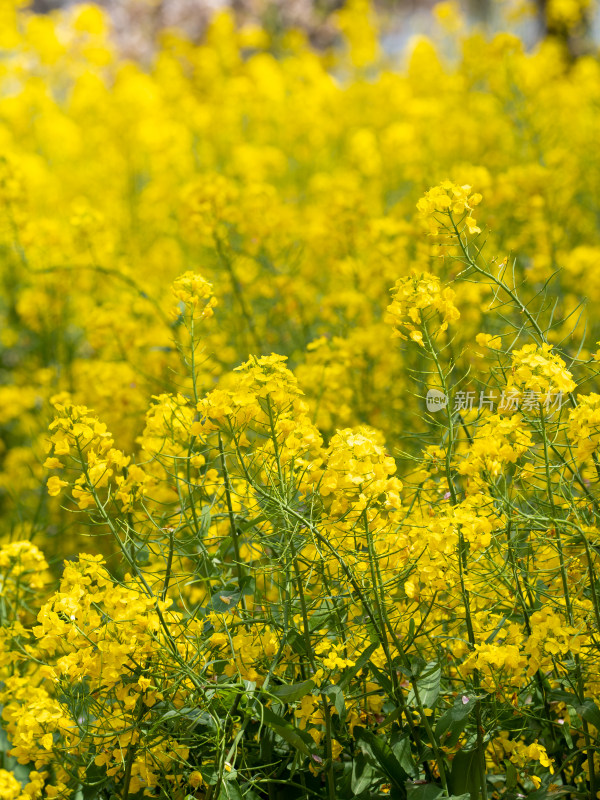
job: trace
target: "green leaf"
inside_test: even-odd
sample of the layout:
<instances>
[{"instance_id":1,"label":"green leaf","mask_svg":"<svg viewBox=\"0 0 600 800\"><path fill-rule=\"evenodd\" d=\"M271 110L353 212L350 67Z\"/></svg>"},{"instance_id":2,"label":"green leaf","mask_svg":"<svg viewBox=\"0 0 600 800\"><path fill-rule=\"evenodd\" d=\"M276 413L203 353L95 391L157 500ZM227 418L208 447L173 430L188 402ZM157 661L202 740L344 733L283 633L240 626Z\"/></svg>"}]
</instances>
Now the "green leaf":
<instances>
[{"instance_id":1,"label":"green leaf","mask_svg":"<svg viewBox=\"0 0 600 800\"><path fill-rule=\"evenodd\" d=\"M135 551L132 555L137 565L141 566L149 564L150 558L150 553L149 548L143 545L135 547Z\"/></svg>"},{"instance_id":2,"label":"green leaf","mask_svg":"<svg viewBox=\"0 0 600 800\"><path fill-rule=\"evenodd\" d=\"M96 800L101 792L101 787L107 784L106 771L104 767L98 767L93 761L86 769L84 778L78 793L80 800ZM10 763L5 761L4 767L10 769L18 780L22 783L27 783L29 780L29 767L25 768L26 772L24 775L15 770Z\"/></svg>"},{"instance_id":3,"label":"green leaf","mask_svg":"<svg viewBox=\"0 0 600 800\"><path fill-rule=\"evenodd\" d=\"M228 780L226 776L225 776L219 796L219 800L244 800L239 786L235 779Z\"/></svg>"},{"instance_id":4,"label":"green leaf","mask_svg":"<svg viewBox=\"0 0 600 800\"><path fill-rule=\"evenodd\" d=\"M238 524L238 528L239 532L244 532L248 530L265 521L266 521L267 517L263 514L250 520L247 520Z\"/></svg>"},{"instance_id":5,"label":"green leaf","mask_svg":"<svg viewBox=\"0 0 600 800\"><path fill-rule=\"evenodd\" d=\"M391 748L402 768L410 775L415 773L415 766L411 750L411 745L409 737L405 736L391 744Z\"/></svg>"},{"instance_id":6,"label":"green leaf","mask_svg":"<svg viewBox=\"0 0 600 800\"><path fill-rule=\"evenodd\" d=\"M549 693L549 697L554 701L562 701L576 709L579 702L577 696L571 692L567 692L559 689L551 689Z\"/></svg>"},{"instance_id":7,"label":"green leaf","mask_svg":"<svg viewBox=\"0 0 600 800\"><path fill-rule=\"evenodd\" d=\"M370 753L397 790L397 796L405 800L407 796L406 785L406 781L409 777L407 773L402 767L388 743L382 738L377 736L372 732L357 726L354 730L354 734L358 741L365 745Z\"/></svg>"},{"instance_id":8,"label":"green leaf","mask_svg":"<svg viewBox=\"0 0 600 800\"><path fill-rule=\"evenodd\" d=\"M213 594L209 604L213 609L219 613L225 613L233 609L240 601L242 596L254 594L255 590L255 580L250 576L244 576L241 580L239 585L229 585Z\"/></svg>"},{"instance_id":9,"label":"green leaf","mask_svg":"<svg viewBox=\"0 0 600 800\"><path fill-rule=\"evenodd\" d=\"M330 622L336 618L336 613L334 609L328 607L311 610L309 624L309 629L311 632L321 628L325 628Z\"/></svg>"},{"instance_id":10,"label":"green leaf","mask_svg":"<svg viewBox=\"0 0 600 800\"><path fill-rule=\"evenodd\" d=\"M425 785L416 787L411 791L409 788L408 800L436 800L436 798L443 798L443 800L469 800L470 796L468 793L457 795L450 795L447 797L443 795L444 791L442 787L436 784L427 784Z\"/></svg>"},{"instance_id":11,"label":"green leaf","mask_svg":"<svg viewBox=\"0 0 600 800\"><path fill-rule=\"evenodd\" d=\"M216 553L216 560L222 561L230 549L233 542L232 536L226 536L220 543Z\"/></svg>"},{"instance_id":12,"label":"green leaf","mask_svg":"<svg viewBox=\"0 0 600 800\"><path fill-rule=\"evenodd\" d=\"M351 788L354 796L359 795L371 787L376 777L376 773L364 753L359 752L353 762L352 769Z\"/></svg>"},{"instance_id":13,"label":"green leaf","mask_svg":"<svg viewBox=\"0 0 600 800\"><path fill-rule=\"evenodd\" d=\"M286 719L276 714L268 708L263 707L262 712L263 722L292 747L305 755L309 755L314 743L312 739L306 732L299 729L294 726Z\"/></svg>"},{"instance_id":14,"label":"green leaf","mask_svg":"<svg viewBox=\"0 0 600 800\"><path fill-rule=\"evenodd\" d=\"M314 680L310 679L298 684L282 685L276 686L269 689L269 693L273 695L279 700L284 703L292 703L298 701L310 692L315 686Z\"/></svg>"},{"instance_id":15,"label":"green leaf","mask_svg":"<svg viewBox=\"0 0 600 800\"><path fill-rule=\"evenodd\" d=\"M509 617L505 615L485 641L486 645L492 643L506 622Z\"/></svg>"},{"instance_id":16,"label":"green leaf","mask_svg":"<svg viewBox=\"0 0 600 800\"><path fill-rule=\"evenodd\" d=\"M574 746L572 737L568 725L563 725L561 731L562 735L563 735L569 749L573 749Z\"/></svg>"},{"instance_id":17,"label":"green leaf","mask_svg":"<svg viewBox=\"0 0 600 800\"><path fill-rule=\"evenodd\" d=\"M516 788L518 780L518 774L516 768L507 758L504 762L506 770L506 781L505 785L507 790L512 791Z\"/></svg>"},{"instance_id":18,"label":"green leaf","mask_svg":"<svg viewBox=\"0 0 600 800\"><path fill-rule=\"evenodd\" d=\"M435 800L440 797L443 792L443 789L440 785L432 783L422 784L423 785L411 786L409 784L408 793L408 800Z\"/></svg>"},{"instance_id":19,"label":"green leaf","mask_svg":"<svg viewBox=\"0 0 600 800\"><path fill-rule=\"evenodd\" d=\"M206 766L202 766L201 771L202 776L204 781L210 786L215 785L218 781L218 772L214 765Z\"/></svg>"},{"instance_id":20,"label":"green leaf","mask_svg":"<svg viewBox=\"0 0 600 800\"><path fill-rule=\"evenodd\" d=\"M414 678L418 678L425 668L428 663L420 656L415 656L411 658L408 666L402 664L399 668L401 672L411 679Z\"/></svg>"},{"instance_id":21,"label":"green leaf","mask_svg":"<svg viewBox=\"0 0 600 800\"><path fill-rule=\"evenodd\" d=\"M203 537L207 535L209 531L211 522L211 506L205 505L202 509L200 515L200 529L199 533Z\"/></svg>"},{"instance_id":22,"label":"green leaf","mask_svg":"<svg viewBox=\"0 0 600 800\"><path fill-rule=\"evenodd\" d=\"M378 682L389 695L393 695L393 686L391 681L389 677L381 670L377 667L371 662L369 664L371 670L372 670L378 681Z\"/></svg>"},{"instance_id":23,"label":"green leaf","mask_svg":"<svg viewBox=\"0 0 600 800\"><path fill-rule=\"evenodd\" d=\"M321 690L333 701L336 710L341 720L345 715L345 711L346 711L344 694L339 685L330 685Z\"/></svg>"},{"instance_id":24,"label":"green leaf","mask_svg":"<svg viewBox=\"0 0 600 800\"><path fill-rule=\"evenodd\" d=\"M468 718L476 703L476 698L468 698L466 703L464 702L465 696L459 696L455 701L454 705L443 714L438 721L435 730L436 735L439 739L447 733L447 738L444 742L444 746L453 747L456 745L465 726Z\"/></svg>"},{"instance_id":25,"label":"green leaf","mask_svg":"<svg viewBox=\"0 0 600 800\"><path fill-rule=\"evenodd\" d=\"M395 708L389 712L380 725L381 729L386 727L396 720L401 717L401 711L399 708Z\"/></svg>"},{"instance_id":26,"label":"green leaf","mask_svg":"<svg viewBox=\"0 0 600 800\"><path fill-rule=\"evenodd\" d=\"M231 589L230 587L219 591L212 595L210 602L210 605L214 611L221 613L225 613L233 609L240 601L242 594L239 588Z\"/></svg>"},{"instance_id":27,"label":"green leaf","mask_svg":"<svg viewBox=\"0 0 600 800\"><path fill-rule=\"evenodd\" d=\"M240 588L243 595L254 595L256 591L256 585L255 578L250 575L244 575L241 579L240 584Z\"/></svg>"},{"instance_id":28,"label":"green leaf","mask_svg":"<svg viewBox=\"0 0 600 800\"><path fill-rule=\"evenodd\" d=\"M600 731L600 710L594 701L590 699L586 699L583 704L577 707L577 712L583 719L591 724Z\"/></svg>"},{"instance_id":29,"label":"green leaf","mask_svg":"<svg viewBox=\"0 0 600 800\"><path fill-rule=\"evenodd\" d=\"M471 800L478 800L480 793L478 758L477 750L461 750L455 755L452 765L450 780L451 790Z\"/></svg>"},{"instance_id":30,"label":"green leaf","mask_svg":"<svg viewBox=\"0 0 600 800\"><path fill-rule=\"evenodd\" d=\"M440 691L441 669L440 665L436 662L429 662L422 671L416 681L416 685L418 690L419 698L424 708L433 708L439 696ZM407 700L407 705L412 706L417 705L416 694L413 687L409 692Z\"/></svg>"}]
</instances>

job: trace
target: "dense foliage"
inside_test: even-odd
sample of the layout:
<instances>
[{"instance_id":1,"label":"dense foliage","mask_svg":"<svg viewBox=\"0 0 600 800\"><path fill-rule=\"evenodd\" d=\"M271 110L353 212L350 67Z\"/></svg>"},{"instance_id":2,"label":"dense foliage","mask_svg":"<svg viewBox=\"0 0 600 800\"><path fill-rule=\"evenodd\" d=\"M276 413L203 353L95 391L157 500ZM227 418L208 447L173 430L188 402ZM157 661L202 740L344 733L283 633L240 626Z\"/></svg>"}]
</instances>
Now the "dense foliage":
<instances>
[{"instance_id":1,"label":"dense foliage","mask_svg":"<svg viewBox=\"0 0 600 800\"><path fill-rule=\"evenodd\" d=\"M337 14L343 44L326 53L313 50L301 33L238 29L229 14L219 14L199 47L167 31L151 66L126 62L112 48L106 17L92 5L40 18L6 1L0 8L0 658L3 737L0 800L143 798L228 800L269 798L505 798L600 797L600 382L600 150L600 64L595 55L572 56L566 36L549 36L531 53L509 32L489 38L465 30L450 3L439 6L437 41L416 40L403 58L384 56L370 6L356 0ZM575 31L590 3L562 0L547 5L563 33Z\"/></svg>"}]
</instances>

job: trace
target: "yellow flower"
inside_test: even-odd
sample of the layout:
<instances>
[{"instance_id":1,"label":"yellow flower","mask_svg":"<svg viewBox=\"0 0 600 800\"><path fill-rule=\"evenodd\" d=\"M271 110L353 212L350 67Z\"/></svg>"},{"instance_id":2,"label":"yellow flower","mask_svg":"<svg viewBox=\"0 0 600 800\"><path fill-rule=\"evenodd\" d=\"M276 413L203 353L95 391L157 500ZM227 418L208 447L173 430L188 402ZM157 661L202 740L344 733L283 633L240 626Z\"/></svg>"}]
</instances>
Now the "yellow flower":
<instances>
[{"instance_id":1,"label":"yellow flower","mask_svg":"<svg viewBox=\"0 0 600 800\"><path fill-rule=\"evenodd\" d=\"M21 784L12 773L4 769L0 769L0 796L4 800L17 800L23 797Z\"/></svg>"},{"instance_id":2,"label":"yellow flower","mask_svg":"<svg viewBox=\"0 0 600 800\"><path fill-rule=\"evenodd\" d=\"M61 492L63 487L68 485L68 482L61 479L56 476L53 476L48 479L47 484L48 492L50 496L58 496Z\"/></svg>"},{"instance_id":3,"label":"yellow flower","mask_svg":"<svg viewBox=\"0 0 600 800\"><path fill-rule=\"evenodd\" d=\"M194 788L198 788L204 785L206 785L202 775L199 771L196 770L189 774L188 784Z\"/></svg>"},{"instance_id":4,"label":"yellow flower","mask_svg":"<svg viewBox=\"0 0 600 800\"><path fill-rule=\"evenodd\" d=\"M496 350L500 349L502 345L502 340L500 336L493 336L492 334L482 333L478 333L475 338L477 343L481 346Z\"/></svg>"},{"instance_id":5,"label":"yellow flower","mask_svg":"<svg viewBox=\"0 0 600 800\"><path fill-rule=\"evenodd\" d=\"M340 742L336 739L332 739L331 742L332 759L336 759L340 756L344 749Z\"/></svg>"}]
</instances>

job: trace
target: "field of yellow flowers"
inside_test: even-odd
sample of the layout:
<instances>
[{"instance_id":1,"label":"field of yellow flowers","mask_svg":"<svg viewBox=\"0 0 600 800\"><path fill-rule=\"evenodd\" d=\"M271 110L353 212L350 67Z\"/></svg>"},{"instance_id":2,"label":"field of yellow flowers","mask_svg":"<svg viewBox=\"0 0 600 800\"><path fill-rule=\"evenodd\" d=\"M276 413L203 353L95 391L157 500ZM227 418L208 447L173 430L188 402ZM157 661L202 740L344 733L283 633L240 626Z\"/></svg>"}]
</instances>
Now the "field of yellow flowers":
<instances>
[{"instance_id":1,"label":"field of yellow flowers","mask_svg":"<svg viewBox=\"0 0 600 800\"><path fill-rule=\"evenodd\" d=\"M1 1L0 18L0 800L201 800L372 799L600 798L600 211L600 62L595 52L575 53L571 44L593 8L584 0L548 0L548 36L529 52L511 32L487 36L463 25L450 2L438 6L435 40L418 39L396 57L382 52L375 14L364 0L354 0L337 12L338 44L315 50L300 31L238 27L226 11L215 15L204 41L196 46L174 31L164 31L150 64L129 62L114 48L108 18L93 4L36 16L15 0Z\"/></svg>"}]
</instances>

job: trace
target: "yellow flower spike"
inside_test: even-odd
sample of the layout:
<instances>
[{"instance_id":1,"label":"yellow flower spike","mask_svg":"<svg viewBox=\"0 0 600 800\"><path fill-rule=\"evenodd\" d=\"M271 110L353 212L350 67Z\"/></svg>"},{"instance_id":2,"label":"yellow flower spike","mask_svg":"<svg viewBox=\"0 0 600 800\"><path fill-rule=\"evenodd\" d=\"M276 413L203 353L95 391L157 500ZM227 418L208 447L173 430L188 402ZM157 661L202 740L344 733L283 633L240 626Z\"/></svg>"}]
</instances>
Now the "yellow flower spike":
<instances>
[{"instance_id":1,"label":"yellow flower spike","mask_svg":"<svg viewBox=\"0 0 600 800\"><path fill-rule=\"evenodd\" d=\"M213 294L213 289L211 284L198 274L188 271L179 277L174 283L172 289L174 296L191 311L193 318L207 319L214 315L213 309L217 305L217 301ZM180 308L175 308L171 314L176 319L180 314Z\"/></svg>"},{"instance_id":2,"label":"yellow flower spike","mask_svg":"<svg viewBox=\"0 0 600 800\"><path fill-rule=\"evenodd\" d=\"M540 346L533 344L528 344L512 353L512 368L507 385L507 389L515 389L522 393L526 392L533 393L542 404L550 404L555 405L575 389L577 385L570 372L566 367L564 360L557 354L552 352L552 345L544 343Z\"/></svg>"},{"instance_id":3,"label":"yellow flower spike","mask_svg":"<svg viewBox=\"0 0 600 800\"><path fill-rule=\"evenodd\" d=\"M420 213L421 218L427 221L431 233L436 234L443 230L452 233L450 220L446 223L439 220L439 216L450 215L455 225L464 222L471 235L482 232L471 212L482 200L482 195L478 193L472 193L469 185L459 185L449 181L444 181L438 186L429 189L417 204L417 208Z\"/></svg>"},{"instance_id":4,"label":"yellow flower spike","mask_svg":"<svg viewBox=\"0 0 600 800\"><path fill-rule=\"evenodd\" d=\"M387 308L386 321L393 326L395 336L406 338L406 334L423 347L423 332L415 329L425 321L429 334L433 336L447 329L448 323L457 321L461 315L454 303L455 293L451 288L442 286L438 277L428 273L419 275L415 273L409 277L398 279L392 293L392 302Z\"/></svg>"}]
</instances>

